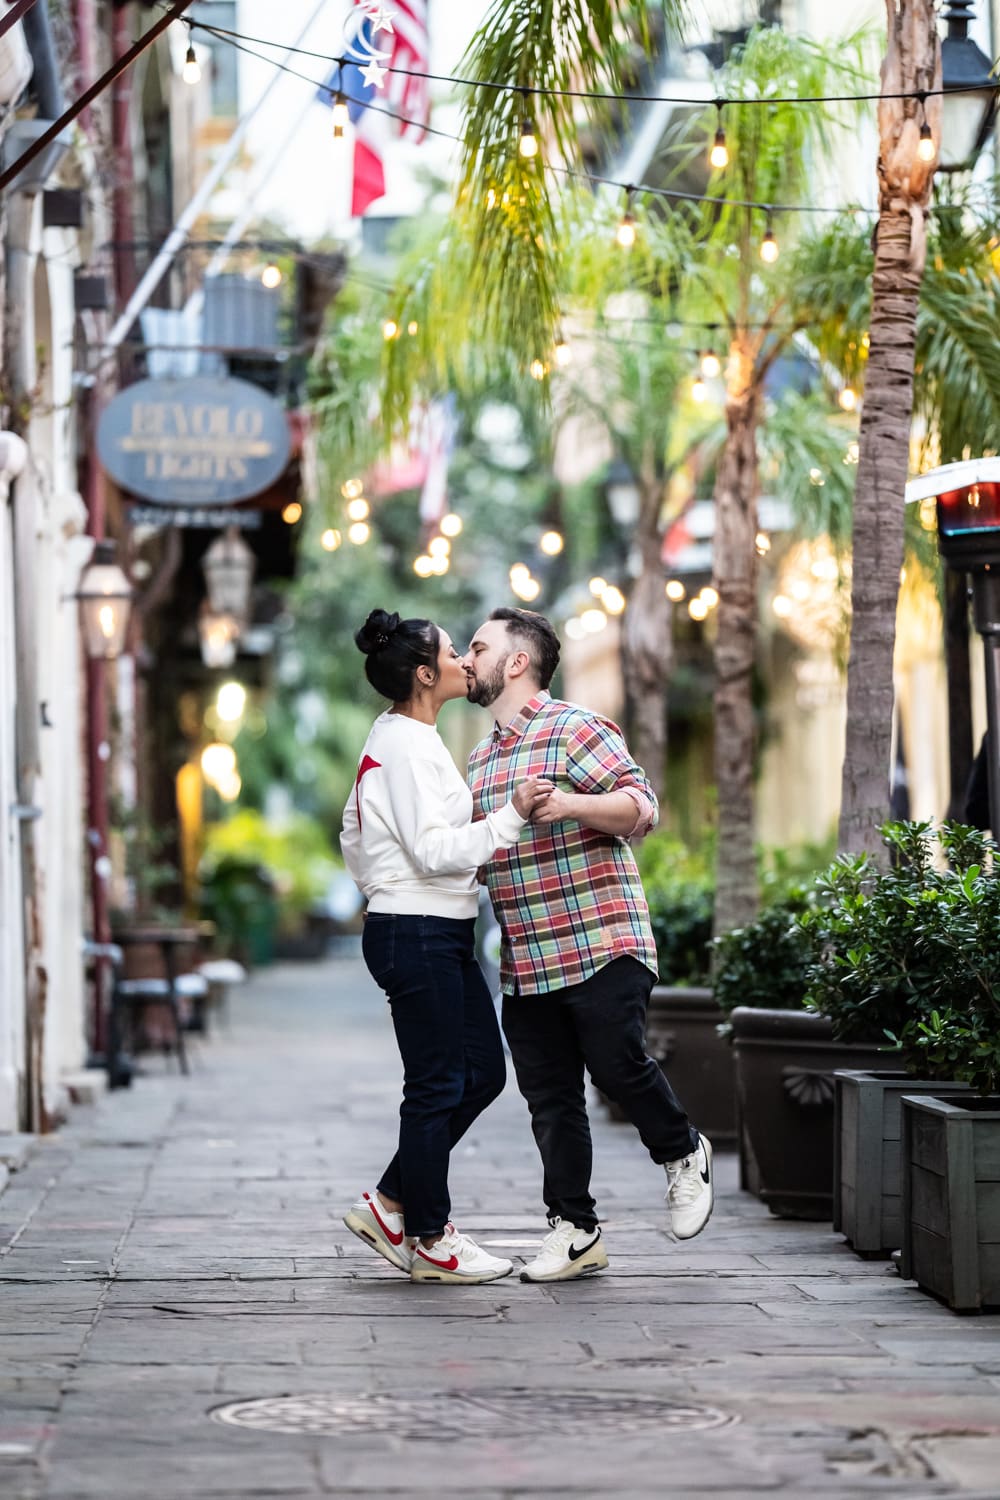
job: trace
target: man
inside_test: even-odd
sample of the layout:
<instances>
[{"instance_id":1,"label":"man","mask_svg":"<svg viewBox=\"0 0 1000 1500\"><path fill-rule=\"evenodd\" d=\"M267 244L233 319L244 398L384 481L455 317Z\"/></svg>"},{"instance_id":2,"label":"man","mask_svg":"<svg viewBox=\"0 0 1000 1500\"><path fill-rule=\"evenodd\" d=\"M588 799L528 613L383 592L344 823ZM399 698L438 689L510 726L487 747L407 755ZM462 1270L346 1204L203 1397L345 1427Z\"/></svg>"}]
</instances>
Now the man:
<instances>
[{"instance_id":1,"label":"man","mask_svg":"<svg viewBox=\"0 0 1000 1500\"><path fill-rule=\"evenodd\" d=\"M608 1266L590 1186L592 1150L583 1071L633 1122L651 1156L667 1170L670 1227L677 1238L690 1238L702 1230L712 1210L712 1155L710 1142L693 1131L666 1078L644 1049L646 1007L656 972L656 956L645 897L628 840L648 832L657 819L656 800L645 773L632 759L616 725L582 708L553 699L547 690L559 660L560 642L547 618L529 611L502 607L477 631L465 660L471 701L492 710L495 726L470 757L469 778L477 817L505 804L517 780L530 773L556 783L514 846L493 856L484 872L502 934L503 1025L544 1168L543 1194L551 1227L538 1256L520 1273L523 1281L561 1281Z\"/></svg>"}]
</instances>

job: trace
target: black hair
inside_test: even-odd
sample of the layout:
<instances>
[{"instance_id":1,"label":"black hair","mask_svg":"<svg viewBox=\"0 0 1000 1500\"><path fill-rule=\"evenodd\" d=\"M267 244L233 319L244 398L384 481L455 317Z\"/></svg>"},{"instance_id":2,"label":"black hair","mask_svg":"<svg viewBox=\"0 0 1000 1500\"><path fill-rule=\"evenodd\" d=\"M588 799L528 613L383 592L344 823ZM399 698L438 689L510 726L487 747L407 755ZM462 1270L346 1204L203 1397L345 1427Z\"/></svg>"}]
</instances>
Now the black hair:
<instances>
[{"instance_id":1,"label":"black hair","mask_svg":"<svg viewBox=\"0 0 1000 1500\"><path fill-rule=\"evenodd\" d=\"M504 623L509 637L516 641L528 654L533 671L537 678L540 688L547 689L558 666L560 657L560 642L550 621L543 615L537 612L510 607L501 607L492 611L488 619Z\"/></svg>"},{"instance_id":2,"label":"black hair","mask_svg":"<svg viewBox=\"0 0 1000 1500\"><path fill-rule=\"evenodd\" d=\"M366 656L365 671L369 683L381 694L395 703L408 701L413 696L415 671L421 666L430 667L437 676L440 645L440 632L435 624L425 619L401 620L399 614L376 609L369 614L364 624L355 634L355 643Z\"/></svg>"}]
</instances>

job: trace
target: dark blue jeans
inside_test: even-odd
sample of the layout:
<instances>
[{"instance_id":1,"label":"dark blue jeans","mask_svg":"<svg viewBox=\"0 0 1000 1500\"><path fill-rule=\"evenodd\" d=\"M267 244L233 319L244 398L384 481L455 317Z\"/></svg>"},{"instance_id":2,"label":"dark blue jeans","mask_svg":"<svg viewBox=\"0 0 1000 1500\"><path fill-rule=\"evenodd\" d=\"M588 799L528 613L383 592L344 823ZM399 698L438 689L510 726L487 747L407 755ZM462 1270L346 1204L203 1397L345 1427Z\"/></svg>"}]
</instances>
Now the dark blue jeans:
<instances>
[{"instance_id":1,"label":"dark blue jeans","mask_svg":"<svg viewBox=\"0 0 1000 1500\"><path fill-rule=\"evenodd\" d=\"M585 1096L585 1068L598 1088L625 1111L655 1163L678 1160L696 1148L698 1137L659 1066L646 1054L644 1039L647 1004L653 981L652 973L636 959L624 956L611 962L585 981L549 993L505 996L502 1025L510 1046L519 1088L528 1103L533 1132L543 1165L543 1197L550 1217L559 1216L586 1230L596 1226L595 1201L590 1192L592 1145Z\"/></svg>"},{"instance_id":2,"label":"dark blue jeans","mask_svg":"<svg viewBox=\"0 0 1000 1500\"><path fill-rule=\"evenodd\" d=\"M504 1087L506 1073L501 1037L492 1000L474 955L474 919L459 920L430 916L369 914L364 923L363 952L369 972L387 995L404 1071L398 1150L377 1185L383 1195L403 1203L406 1232L415 1237L437 1236L450 1218L448 1171L450 1150Z\"/></svg>"}]
</instances>

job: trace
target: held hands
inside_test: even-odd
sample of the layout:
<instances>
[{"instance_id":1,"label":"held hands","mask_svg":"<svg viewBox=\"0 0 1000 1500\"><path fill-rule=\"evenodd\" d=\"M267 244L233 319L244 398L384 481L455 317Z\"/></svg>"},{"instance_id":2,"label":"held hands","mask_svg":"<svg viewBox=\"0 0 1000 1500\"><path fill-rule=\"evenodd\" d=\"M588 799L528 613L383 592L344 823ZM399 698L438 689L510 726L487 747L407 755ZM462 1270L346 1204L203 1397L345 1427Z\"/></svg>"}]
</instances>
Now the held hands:
<instances>
[{"instance_id":1,"label":"held hands","mask_svg":"<svg viewBox=\"0 0 1000 1500\"><path fill-rule=\"evenodd\" d=\"M554 783L549 780L535 776L529 776L520 782L513 794L512 799L515 809L522 818L538 821L537 814L538 810L555 792Z\"/></svg>"},{"instance_id":2,"label":"held hands","mask_svg":"<svg viewBox=\"0 0 1000 1500\"><path fill-rule=\"evenodd\" d=\"M575 795L553 787L550 793L542 800L537 803L531 816L532 823L536 825L548 825L569 819L580 818L574 805L577 801Z\"/></svg>"}]
</instances>

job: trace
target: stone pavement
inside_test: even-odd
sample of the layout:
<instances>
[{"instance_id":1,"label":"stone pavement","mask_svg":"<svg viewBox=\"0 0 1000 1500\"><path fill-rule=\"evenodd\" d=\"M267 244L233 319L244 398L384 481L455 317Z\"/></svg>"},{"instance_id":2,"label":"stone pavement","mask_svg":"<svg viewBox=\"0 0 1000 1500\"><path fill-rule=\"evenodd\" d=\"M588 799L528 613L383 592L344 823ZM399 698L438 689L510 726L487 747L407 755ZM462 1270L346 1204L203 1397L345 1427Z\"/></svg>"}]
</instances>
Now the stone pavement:
<instances>
[{"instance_id":1,"label":"stone pavement","mask_svg":"<svg viewBox=\"0 0 1000 1500\"><path fill-rule=\"evenodd\" d=\"M588 1282L536 1288L512 1278L483 1288L413 1287L344 1230L340 1216L360 1189L371 1185L392 1147L400 1075L385 1005L354 956L319 965L270 969L234 998L233 1030L194 1048L194 1073L184 1081L154 1057L134 1088L79 1111L14 1174L0 1201L0 1493L15 1500L173 1500L177 1497L417 1496L453 1491L471 1500L612 1496L950 1496L1000 1497L1000 1317L959 1318L894 1275L885 1264L858 1261L825 1226L777 1220L736 1188L733 1158L719 1160L721 1195L711 1226L696 1241L676 1245L664 1232L662 1172L648 1161L630 1127L611 1124L595 1106L596 1176L612 1270ZM539 1170L521 1101L512 1085L457 1150L452 1179L456 1218L487 1245L525 1259L541 1232Z\"/></svg>"}]
</instances>

